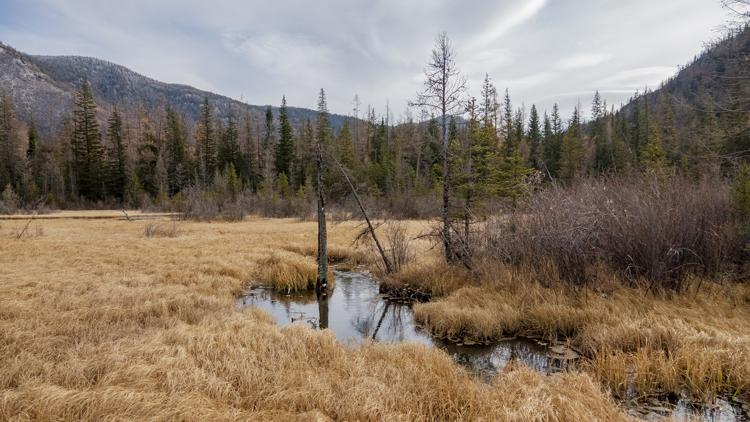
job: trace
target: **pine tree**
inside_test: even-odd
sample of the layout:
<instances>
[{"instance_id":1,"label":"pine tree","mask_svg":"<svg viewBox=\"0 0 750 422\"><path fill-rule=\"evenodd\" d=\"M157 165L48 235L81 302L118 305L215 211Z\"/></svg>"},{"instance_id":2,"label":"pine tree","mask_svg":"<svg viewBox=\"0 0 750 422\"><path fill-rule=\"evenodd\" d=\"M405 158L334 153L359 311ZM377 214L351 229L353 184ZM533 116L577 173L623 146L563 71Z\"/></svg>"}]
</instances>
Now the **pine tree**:
<instances>
[{"instance_id":1,"label":"pine tree","mask_svg":"<svg viewBox=\"0 0 750 422\"><path fill-rule=\"evenodd\" d=\"M508 89L506 89L504 98L502 130L501 130L504 137L504 151L506 157L511 157L517 151L517 141L514 137L514 119L512 107Z\"/></svg>"},{"instance_id":2,"label":"pine tree","mask_svg":"<svg viewBox=\"0 0 750 422\"><path fill-rule=\"evenodd\" d=\"M648 126L649 130L648 132L646 145L642 148L641 157L641 165L644 170L659 170L664 168L666 164L666 155L662 145L660 129L658 123L654 120L649 119Z\"/></svg>"},{"instance_id":3,"label":"pine tree","mask_svg":"<svg viewBox=\"0 0 750 422\"><path fill-rule=\"evenodd\" d=\"M551 177L558 177L560 172L561 150L563 133L562 122L559 112L559 108L557 104L554 104L553 107L549 122L549 130L545 130L544 153L546 169Z\"/></svg>"},{"instance_id":4,"label":"pine tree","mask_svg":"<svg viewBox=\"0 0 750 422\"><path fill-rule=\"evenodd\" d=\"M484 126L494 126L497 118L497 113L499 105L497 103L497 89L492 83L488 74L485 74L485 78L482 87L481 93L482 97L482 101L479 112L482 114Z\"/></svg>"},{"instance_id":5,"label":"pine tree","mask_svg":"<svg viewBox=\"0 0 750 422\"><path fill-rule=\"evenodd\" d=\"M41 175L41 169L43 164L40 160L39 147L39 139L36 127L33 121L29 125L28 133L27 137L28 141L26 152L26 169L24 177L25 180L24 185L25 199L28 203L36 198L43 183Z\"/></svg>"},{"instance_id":6,"label":"pine tree","mask_svg":"<svg viewBox=\"0 0 750 422\"><path fill-rule=\"evenodd\" d=\"M275 168L277 177L284 173L288 181L291 176L295 148L294 146L293 131L288 115L288 111L285 96L283 96L281 107L279 111L279 141L276 146L275 157Z\"/></svg>"},{"instance_id":7,"label":"pine tree","mask_svg":"<svg viewBox=\"0 0 750 422\"><path fill-rule=\"evenodd\" d=\"M276 143L274 135L275 132L273 112L271 106L267 106L265 114L264 127L264 134L262 142L262 148L259 155L261 156L260 163L261 177L264 182L272 182L272 156Z\"/></svg>"},{"instance_id":8,"label":"pine tree","mask_svg":"<svg viewBox=\"0 0 750 422\"><path fill-rule=\"evenodd\" d=\"M529 159L530 163L534 168L541 169L543 160L542 155L542 134L541 132L539 114L534 104L531 107L529 118L528 138L529 148Z\"/></svg>"},{"instance_id":9,"label":"pine tree","mask_svg":"<svg viewBox=\"0 0 750 422\"><path fill-rule=\"evenodd\" d=\"M33 121L29 124L28 137L28 143L26 153L26 158L30 161L34 161L37 156L38 150L38 134L36 126Z\"/></svg>"},{"instance_id":10,"label":"pine tree","mask_svg":"<svg viewBox=\"0 0 750 422\"><path fill-rule=\"evenodd\" d=\"M352 136L350 130L350 125L348 119L343 125L337 136L337 152L339 157L339 161L348 169L355 170L356 165L356 161Z\"/></svg>"},{"instance_id":11,"label":"pine tree","mask_svg":"<svg viewBox=\"0 0 750 422\"><path fill-rule=\"evenodd\" d=\"M201 107L197 134L196 138L197 158L201 180L205 186L210 185L217 168L217 144L214 131L214 123L210 105L207 96Z\"/></svg>"},{"instance_id":12,"label":"pine tree","mask_svg":"<svg viewBox=\"0 0 750 422\"><path fill-rule=\"evenodd\" d=\"M592 104L592 110L591 133L594 146L594 170L601 173L612 167L612 152L607 138L606 127L606 107L602 102L600 94L596 91Z\"/></svg>"},{"instance_id":13,"label":"pine tree","mask_svg":"<svg viewBox=\"0 0 750 422\"><path fill-rule=\"evenodd\" d=\"M576 107L567 130L564 135L560 150L560 177L565 181L570 182L580 175L582 169L583 153L579 107Z\"/></svg>"},{"instance_id":14,"label":"pine tree","mask_svg":"<svg viewBox=\"0 0 750 422\"><path fill-rule=\"evenodd\" d=\"M88 81L84 81L76 97L73 115L73 127L71 145L73 160L72 164L78 188L79 195L90 200L103 200L104 186L104 150L101 140L101 135L96 117L96 107L90 85Z\"/></svg>"},{"instance_id":15,"label":"pine tree","mask_svg":"<svg viewBox=\"0 0 750 422\"><path fill-rule=\"evenodd\" d=\"M122 119L117 109L115 108L108 120L107 138L109 143L108 160L108 184L107 189L109 194L113 196L121 202L124 201L127 187L129 173L127 159L127 148L124 141Z\"/></svg>"},{"instance_id":16,"label":"pine tree","mask_svg":"<svg viewBox=\"0 0 750 422\"><path fill-rule=\"evenodd\" d=\"M170 196L177 194L189 181L189 166L185 136L180 115L175 111L168 107L166 110L166 149L165 153L168 187L168 192Z\"/></svg>"},{"instance_id":17,"label":"pine tree","mask_svg":"<svg viewBox=\"0 0 750 422\"><path fill-rule=\"evenodd\" d=\"M234 117L230 115L227 120L227 127L222 131L220 148L218 154L218 161L217 166L219 171L225 172L231 164L236 170L240 165L241 156L239 142L239 134L237 128L236 122Z\"/></svg>"},{"instance_id":18,"label":"pine tree","mask_svg":"<svg viewBox=\"0 0 750 422\"><path fill-rule=\"evenodd\" d=\"M10 96L0 92L0 188L10 184L18 189L20 178L20 173L18 165L20 162L18 155L18 151L19 141L17 137L17 131L14 108Z\"/></svg>"}]
</instances>

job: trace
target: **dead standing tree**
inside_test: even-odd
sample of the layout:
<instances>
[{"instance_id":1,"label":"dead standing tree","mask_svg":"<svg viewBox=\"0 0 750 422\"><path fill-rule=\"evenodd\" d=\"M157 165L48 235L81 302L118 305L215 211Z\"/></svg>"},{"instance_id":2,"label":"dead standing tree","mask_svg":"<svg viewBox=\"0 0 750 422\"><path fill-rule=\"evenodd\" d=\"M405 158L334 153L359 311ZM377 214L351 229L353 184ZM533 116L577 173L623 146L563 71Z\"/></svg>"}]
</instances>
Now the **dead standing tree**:
<instances>
[{"instance_id":1,"label":"dead standing tree","mask_svg":"<svg viewBox=\"0 0 750 422\"><path fill-rule=\"evenodd\" d=\"M363 217L365 220L367 226L367 230L374 242L380 256L383 261L386 273L391 274L395 272L395 270L391 262L388 258L376 234L375 229L366 211L354 185L347 173L343 165L337 160L335 156L331 154L331 158L337 166L348 185L354 197Z\"/></svg>"},{"instance_id":2,"label":"dead standing tree","mask_svg":"<svg viewBox=\"0 0 750 422\"><path fill-rule=\"evenodd\" d=\"M316 292L319 296L327 294L327 276L328 270L327 237L325 206L325 199L323 181L323 175L325 170L324 163L324 150L327 146L330 135L330 129L328 112L326 99L324 90L321 88L318 103L318 115L316 139L316 180L317 202L318 240L317 254L318 272L318 276L316 284Z\"/></svg>"},{"instance_id":3,"label":"dead standing tree","mask_svg":"<svg viewBox=\"0 0 750 422\"><path fill-rule=\"evenodd\" d=\"M417 99L411 105L425 108L439 112L441 128L442 154L443 201L441 214L442 220L441 236L445 253L446 261L450 263L462 262L466 265L463 252L465 248L455 244L451 231L453 231L450 210L450 202L451 188L448 125L449 119L462 109L462 96L466 89L466 80L460 73L455 64L455 53L447 34L443 31L436 39L431 58L424 71L425 79L423 91L417 94Z\"/></svg>"}]
</instances>

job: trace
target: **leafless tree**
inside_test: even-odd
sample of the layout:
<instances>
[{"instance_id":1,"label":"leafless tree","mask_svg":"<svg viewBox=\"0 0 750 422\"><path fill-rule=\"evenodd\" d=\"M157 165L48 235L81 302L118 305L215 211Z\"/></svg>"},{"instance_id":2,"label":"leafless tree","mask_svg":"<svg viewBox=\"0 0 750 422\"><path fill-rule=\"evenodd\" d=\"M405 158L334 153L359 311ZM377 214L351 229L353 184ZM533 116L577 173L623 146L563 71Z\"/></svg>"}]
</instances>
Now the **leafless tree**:
<instances>
[{"instance_id":1,"label":"leafless tree","mask_svg":"<svg viewBox=\"0 0 750 422\"><path fill-rule=\"evenodd\" d=\"M424 71L425 76L424 89L417 94L417 98L411 105L427 108L439 113L441 120L441 137L443 148L443 164L442 168L443 186L442 222L441 234L447 262L454 263L460 259L459 251L462 249L453 244L451 232L452 226L450 211L450 193L451 189L448 129L448 119L462 110L463 95L466 89L466 80L460 73L455 62L456 55L450 40L444 31L437 36L431 58Z\"/></svg>"},{"instance_id":2,"label":"leafless tree","mask_svg":"<svg viewBox=\"0 0 750 422\"><path fill-rule=\"evenodd\" d=\"M324 150L327 146L330 133L329 118L327 104L324 90L322 88L320 92L318 106L318 113L316 160L316 169L317 212L318 228L318 246L317 250L318 272L318 277L316 285L316 292L320 295L327 295L327 274L328 270L327 237L325 206L325 199L323 181L323 175L325 171L324 164Z\"/></svg>"}]
</instances>

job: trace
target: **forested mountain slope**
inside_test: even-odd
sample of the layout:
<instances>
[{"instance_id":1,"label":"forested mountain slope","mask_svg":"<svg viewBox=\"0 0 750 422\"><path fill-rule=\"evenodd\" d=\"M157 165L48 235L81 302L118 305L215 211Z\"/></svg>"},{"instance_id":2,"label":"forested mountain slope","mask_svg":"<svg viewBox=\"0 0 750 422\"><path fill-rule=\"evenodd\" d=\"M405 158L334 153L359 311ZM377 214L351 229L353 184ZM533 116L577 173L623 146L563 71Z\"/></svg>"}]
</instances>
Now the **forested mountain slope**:
<instances>
[{"instance_id":1,"label":"forested mountain slope","mask_svg":"<svg viewBox=\"0 0 750 422\"><path fill-rule=\"evenodd\" d=\"M74 93L80 89L81 82L85 79L91 83L102 121L114 105L134 112L140 109L151 112L162 106L168 106L184 116L189 121L197 120L202 102L206 97L212 105L217 118L224 119L231 115L250 113L253 120L261 122L266 106L248 105L230 98L184 85L160 82L134 72L123 66L95 58L74 56L35 56L22 53L0 42L0 90L6 91L14 102L19 119L27 122L32 119L42 134L51 135L59 130L65 118L69 116L73 106ZM314 111L302 108L289 107L289 119L295 127L305 120L314 117ZM335 127L340 127L346 117L333 115L331 124ZM279 112L274 106L274 114Z\"/></svg>"}]
</instances>

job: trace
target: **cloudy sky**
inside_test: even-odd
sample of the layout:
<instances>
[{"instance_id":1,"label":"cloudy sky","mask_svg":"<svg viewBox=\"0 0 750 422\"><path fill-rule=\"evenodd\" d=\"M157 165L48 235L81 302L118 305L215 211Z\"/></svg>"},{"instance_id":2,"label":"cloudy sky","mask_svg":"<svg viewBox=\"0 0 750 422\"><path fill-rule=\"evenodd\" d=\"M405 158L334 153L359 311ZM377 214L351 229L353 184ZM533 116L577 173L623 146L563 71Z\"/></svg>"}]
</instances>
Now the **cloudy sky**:
<instances>
[{"instance_id":1,"label":"cloudy sky","mask_svg":"<svg viewBox=\"0 0 750 422\"><path fill-rule=\"evenodd\" d=\"M620 105L638 88L654 87L697 54L707 42L719 36L717 30L726 17L717 0L342 0L262 0L139 0L119 1L81 0L0 0L0 40L22 51L33 54L93 56L115 62L158 80L192 85L255 104L278 104L283 93L292 105L314 108L319 87L325 87L332 112L350 114L354 95L382 112L387 102L397 118L421 86L421 74L437 33L447 30L457 52L457 64L468 79L471 95L477 95L485 71L501 89L509 88L514 103L549 109L555 101L567 112L580 100L587 109L594 91L599 89L610 104Z\"/></svg>"}]
</instances>

